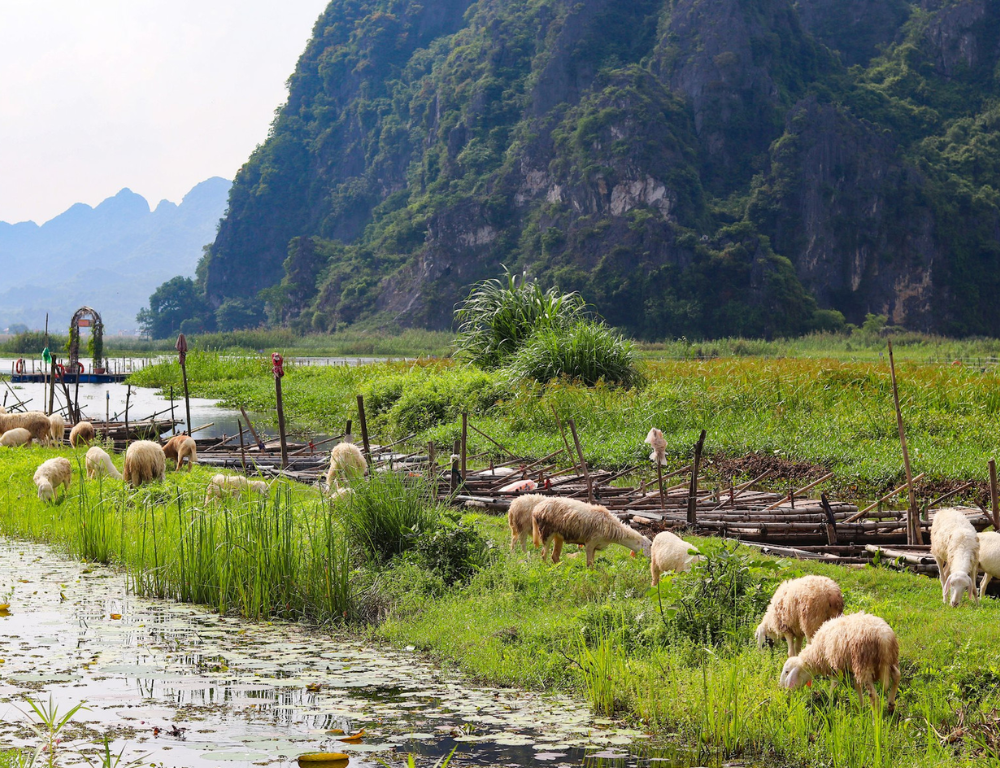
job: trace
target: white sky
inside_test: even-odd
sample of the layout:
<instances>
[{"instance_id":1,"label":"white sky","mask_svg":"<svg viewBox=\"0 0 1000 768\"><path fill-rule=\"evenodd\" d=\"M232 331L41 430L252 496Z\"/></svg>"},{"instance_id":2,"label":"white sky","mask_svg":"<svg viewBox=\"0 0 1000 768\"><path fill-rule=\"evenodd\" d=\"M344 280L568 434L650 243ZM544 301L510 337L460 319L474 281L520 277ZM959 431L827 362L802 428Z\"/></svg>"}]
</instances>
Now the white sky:
<instances>
[{"instance_id":1,"label":"white sky","mask_svg":"<svg viewBox=\"0 0 1000 768\"><path fill-rule=\"evenodd\" d=\"M257 144L265 139L274 112L287 98L285 86L327 0L0 0L0 221L48 220L78 201L93 205L127 187L147 198L153 207L163 198L177 202L192 186L214 175L232 179Z\"/></svg>"}]
</instances>

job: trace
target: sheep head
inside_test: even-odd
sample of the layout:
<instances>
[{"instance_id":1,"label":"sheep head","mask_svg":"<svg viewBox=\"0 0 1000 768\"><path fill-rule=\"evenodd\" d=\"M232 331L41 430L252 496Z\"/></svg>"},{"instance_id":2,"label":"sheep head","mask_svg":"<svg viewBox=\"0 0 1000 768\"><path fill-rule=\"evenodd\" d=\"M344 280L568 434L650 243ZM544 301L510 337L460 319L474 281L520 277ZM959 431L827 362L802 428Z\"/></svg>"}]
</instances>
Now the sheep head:
<instances>
[{"instance_id":1,"label":"sheep head","mask_svg":"<svg viewBox=\"0 0 1000 768\"><path fill-rule=\"evenodd\" d=\"M800 657L793 657L786 660L781 673L779 684L783 687L789 690L794 690L803 686L809 683L813 677L813 673L805 664Z\"/></svg>"},{"instance_id":2,"label":"sheep head","mask_svg":"<svg viewBox=\"0 0 1000 768\"><path fill-rule=\"evenodd\" d=\"M45 502L54 501L54 492L52 484L46 480L38 483L38 499Z\"/></svg>"},{"instance_id":3,"label":"sheep head","mask_svg":"<svg viewBox=\"0 0 1000 768\"><path fill-rule=\"evenodd\" d=\"M943 588L943 597L952 607L956 607L960 604L963 594L967 592L972 596L974 591L974 586L970 577L965 572L954 572L948 577Z\"/></svg>"},{"instance_id":4,"label":"sheep head","mask_svg":"<svg viewBox=\"0 0 1000 768\"><path fill-rule=\"evenodd\" d=\"M764 622L762 621L755 630L755 638L758 648L763 648L769 644L773 644L777 639L768 632Z\"/></svg>"}]
</instances>

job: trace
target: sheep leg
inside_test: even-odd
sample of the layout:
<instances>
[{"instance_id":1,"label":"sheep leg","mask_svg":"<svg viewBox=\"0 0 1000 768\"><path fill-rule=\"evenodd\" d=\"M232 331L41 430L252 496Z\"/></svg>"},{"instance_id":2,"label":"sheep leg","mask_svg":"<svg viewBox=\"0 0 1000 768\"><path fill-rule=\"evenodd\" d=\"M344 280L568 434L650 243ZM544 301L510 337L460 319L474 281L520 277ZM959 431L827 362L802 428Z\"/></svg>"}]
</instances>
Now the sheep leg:
<instances>
[{"instance_id":1,"label":"sheep leg","mask_svg":"<svg viewBox=\"0 0 1000 768\"><path fill-rule=\"evenodd\" d=\"M895 699L898 689L901 677L901 673L898 665L894 665L890 668L891 686L888 696L888 710L890 713L894 712L895 706Z\"/></svg>"},{"instance_id":2,"label":"sheep leg","mask_svg":"<svg viewBox=\"0 0 1000 768\"><path fill-rule=\"evenodd\" d=\"M585 549L586 552L587 566L589 568L593 567L595 557L596 543L588 542Z\"/></svg>"},{"instance_id":3,"label":"sheep leg","mask_svg":"<svg viewBox=\"0 0 1000 768\"><path fill-rule=\"evenodd\" d=\"M983 577L979 589L979 597L982 598L984 597L986 589L992 577L990 573L984 571Z\"/></svg>"},{"instance_id":4,"label":"sheep leg","mask_svg":"<svg viewBox=\"0 0 1000 768\"><path fill-rule=\"evenodd\" d=\"M789 633L785 635L785 637L788 649L788 657L790 658L798 655L794 636Z\"/></svg>"},{"instance_id":5,"label":"sheep leg","mask_svg":"<svg viewBox=\"0 0 1000 768\"><path fill-rule=\"evenodd\" d=\"M651 575L652 587L657 587L660 579L660 573L657 567L655 562L651 561Z\"/></svg>"},{"instance_id":6,"label":"sheep leg","mask_svg":"<svg viewBox=\"0 0 1000 768\"><path fill-rule=\"evenodd\" d=\"M552 559L553 563L558 563L560 559L563 542L563 537L557 534L554 537L554 541Z\"/></svg>"}]
</instances>

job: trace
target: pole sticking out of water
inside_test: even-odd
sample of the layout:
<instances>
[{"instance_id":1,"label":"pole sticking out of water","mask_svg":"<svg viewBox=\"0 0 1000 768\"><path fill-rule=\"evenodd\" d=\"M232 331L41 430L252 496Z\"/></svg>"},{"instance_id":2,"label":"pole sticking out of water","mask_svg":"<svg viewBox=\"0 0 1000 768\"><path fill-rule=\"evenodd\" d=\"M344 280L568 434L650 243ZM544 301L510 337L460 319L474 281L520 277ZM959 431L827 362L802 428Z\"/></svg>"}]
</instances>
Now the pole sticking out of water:
<instances>
[{"instance_id":1,"label":"pole sticking out of water","mask_svg":"<svg viewBox=\"0 0 1000 768\"><path fill-rule=\"evenodd\" d=\"M186 371L186 355L188 348L185 336L182 332L178 337L175 347L179 354L179 362L181 369L185 400L186 418L186 430L189 435L193 425L191 419L188 382Z\"/></svg>"},{"instance_id":2,"label":"pole sticking out of water","mask_svg":"<svg viewBox=\"0 0 1000 768\"><path fill-rule=\"evenodd\" d=\"M172 385L170 387L170 408L171 426L171 430L172 434L176 434L175 404L174 397L174 389Z\"/></svg>"},{"instance_id":3,"label":"pole sticking out of water","mask_svg":"<svg viewBox=\"0 0 1000 768\"><path fill-rule=\"evenodd\" d=\"M125 419L125 435L124 440L127 447L129 440L129 411L131 391L131 385L128 383L126 397L124 417Z\"/></svg>"}]
</instances>

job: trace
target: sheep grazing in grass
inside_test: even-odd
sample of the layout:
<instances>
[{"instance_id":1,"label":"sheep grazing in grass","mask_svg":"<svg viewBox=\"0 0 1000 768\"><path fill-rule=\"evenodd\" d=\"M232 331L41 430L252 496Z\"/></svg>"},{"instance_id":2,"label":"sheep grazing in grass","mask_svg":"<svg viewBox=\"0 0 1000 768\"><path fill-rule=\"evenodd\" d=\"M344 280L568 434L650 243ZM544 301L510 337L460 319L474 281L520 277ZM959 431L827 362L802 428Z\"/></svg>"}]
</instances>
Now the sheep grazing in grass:
<instances>
[{"instance_id":1,"label":"sheep grazing in grass","mask_svg":"<svg viewBox=\"0 0 1000 768\"><path fill-rule=\"evenodd\" d=\"M219 500L224 496L234 496L247 491L266 496L269 490L267 482L261 481L253 481L241 475L229 475L217 474L211 478L206 491L206 504Z\"/></svg>"},{"instance_id":2,"label":"sheep grazing in grass","mask_svg":"<svg viewBox=\"0 0 1000 768\"><path fill-rule=\"evenodd\" d=\"M0 435L17 428L25 429L30 433L33 440L44 443L48 440L51 427L48 417L44 413L36 412L20 413L0 415Z\"/></svg>"},{"instance_id":3,"label":"sheep grazing in grass","mask_svg":"<svg viewBox=\"0 0 1000 768\"><path fill-rule=\"evenodd\" d=\"M840 587L832 579L822 576L811 575L782 582L774 594L763 618L756 630L755 636L759 647L763 647L768 640L775 642L784 639L787 643L789 657L797 656L801 651L804 639L811 639L825 622L843 614L844 601Z\"/></svg>"},{"instance_id":4,"label":"sheep grazing in grass","mask_svg":"<svg viewBox=\"0 0 1000 768\"><path fill-rule=\"evenodd\" d=\"M332 449L329 469L326 478L327 485L331 490L338 487L341 480L346 484L364 475L367 465L362 452L349 438L338 444Z\"/></svg>"},{"instance_id":5,"label":"sheep grazing in grass","mask_svg":"<svg viewBox=\"0 0 1000 768\"><path fill-rule=\"evenodd\" d=\"M197 448L195 440L191 437L185 434L180 434L173 437L162 447L166 458L176 461L176 471L180 471L182 465L185 458L187 458L189 472L197 461Z\"/></svg>"},{"instance_id":6,"label":"sheep grazing in grass","mask_svg":"<svg viewBox=\"0 0 1000 768\"><path fill-rule=\"evenodd\" d=\"M51 441L56 445L61 445L65 435L65 422L61 414L57 413L53 413L48 416L50 424L50 433Z\"/></svg>"},{"instance_id":7,"label":"sheep grazing in grass","mask_svg":"<svg viewBox=\"0 0 1000 768\"><path fill-rule=\"evenodd\" d=\"M942 589L942 600L954 607L958 607L965 592L973 602L977 602L975 587L975 580L978 568L979 552L979 541L975 529L961 510L953 508L940 509L935 515L931 530L931 553L937 563Z\"/></svg>"},{"instance_id":8,"label":"sheep grazing in grass","mask_svg":"<svg viewBox=\"0 0 1000 768\"><path fill-rule=\"evenodd\" d=\"M862 705L864 700L863 690L867 689L873 706L879 705L874 683L880 681L884 690L888 688L888 710L892 712L900 679L898 639L890 626L881 618L862 612L831 619L822 625L812 638L808 646L798 655L786 660L780 676L780 685L788 689L796 689L806 684L816 675L832 676L849 672Z\"/></svg>"},{"instance_id":9,"label":"sheep grazing in grass","mask_svg":"<svg viewBox=\"0 0 1000 768\"><path fill-rule=\"evenodd\" d=\"M978 569L984 573L979 588L979 597L982 598L991 579L1000 577L1000 533L994 531L978 533L979 547L979 554Z\"/></svg>"},{"instance_id":10,"label":"sheep grazing in grass","mask_svg":"<svg viewBox=\"0 0 1000 768\"><path fill-rule=\"evenodd\" d=\"M658 585L661 574L667 572L682 572L690 570L694 562L701 558L698 548L688 543L671 532L663 531L655 536L651 545L650 558L650 566L653 588Z\"/></svg>"},{"instance_id":11,"label":"sheep grazing in grass","mask_svg":"<svg viewBox=\"0 0 1000 768\"><path fill-rule=\"evenodd\" d=\"M537 494L526 494L513 499L510 504L507 517L511 533L511 551L515 549L519 541L523 550L527 552L527 540L532 531L532 513L537 504L549 497Z\"/></svg>"},{"instance_id":12,"label":"sheep grazing in grass","mask_svg":"<svg viewBox=\"0 0 1000 768\"><path fill-rule=\"evenodd\" d=\"M82 421L73 426L70 433L69 440L71 446L75 448L89 443L94 440L96 432L92 424L87 421Z\"/></svg>"},{"instance_id":13,"label":"sheep grazing in grass","mask_svg":"<svg viewBox=\"0 0 1000 768\"><path fill-rule=\"evenodd\" d=\"M156 480L165 481L166 461L163 449L158 443L144 440L130 444L126 452L124 463L123 478L126 483L134 488Z\"/></svg>"},{"instance_id":14,"label":"sheep grazing in grass","mask_svg":"<svg viewBox=\"0 0 1000 768\"><path fill-rule=\"evenodd\" d=\"M33 480L38 490L38 498L43 501L53 502L61 485L66 491L70 487L72 479L72 469L68 458L58 457L46 461L39 466L34 473Z\"/></svg>"},{"instance_id":15,"label":"sheep grazing in grass","mask_svg":"<svg viewBox=\"0 0 1000 768\"><path fill-rule=\"evenodd\" d=\"M95 446L89 449L85 458L86 471L89 479L94 479L106 475L118 480L122 480L122 475L117 469L108 453L99 447Z\"/></svg>"},{"instance_id":16,"label":"sheep grazing in grass","mask_svg":"<svg viewBox=\"0 0 1000 768\"><path fill-rule=\"evenodd\" d=\"M646 557L650 554L651 542L644 536L622 523L603 506L591 505L576 499L549 497L536 505L532 513L533 543L537 546L544 546L542 555L543 561L547 556L549 542L554 540L552 559L555 564L559 561L563 542L585 546L588 567L593 566L595 550L602 550L612 543L619 544L635 552L642 552Z\"/></svg>"},{"instance_id":17,"label":"sheep grazing in grass","mask_svg":"<svg viewBox=\"0 0 1000 768\"><path fill-rule=\"evenodd\" d=\"M666 465L667 461L665 456L666 442L663 436L662 431L656 428L651 428L644 442L651 446L652 451L649 457L654 464L662 465Z\"/></svg>"},{"instance_id":18,"label":"sheep grazing in grass","mask_svg":"<svg viewBox=\"0 0 1000 768\"><path fill-rule=\"evenodd\" d=\"M14 447L29 446L32 441L32 434L25 428L18 427L7 431L0 435L0 447Z\"/></svg>"}]
</instances>

